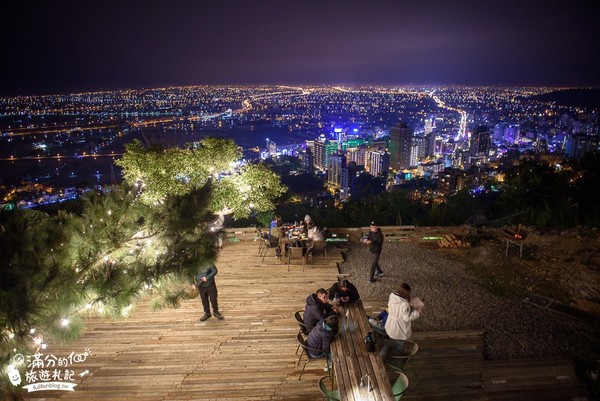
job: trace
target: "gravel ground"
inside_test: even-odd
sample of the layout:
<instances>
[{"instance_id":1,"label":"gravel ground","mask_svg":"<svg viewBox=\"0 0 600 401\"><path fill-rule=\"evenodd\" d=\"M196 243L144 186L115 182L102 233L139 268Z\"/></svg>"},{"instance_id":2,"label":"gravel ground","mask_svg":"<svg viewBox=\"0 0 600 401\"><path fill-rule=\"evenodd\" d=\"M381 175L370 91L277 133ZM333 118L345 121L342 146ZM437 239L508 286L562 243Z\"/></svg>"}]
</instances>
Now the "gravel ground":
<instances>
[{"instance_id":1,"label":"gravel ground","mask_svg":"<svg viewBox=\"0 0 600 401\"><path fill-rule=\"evenodd\" d=\"M380 302L385 305L390 293L403 281L411 284L413 296L418 296L425 304L425 310L422 316L412 323L413 332L430 331L447 331L469 329L482 329L484 333L484 351L487 359L537 358L556 356L589 356L590 350L600 344L600 325L581 321L552 312L518 301L498 297L485 290L477 280L456 263L444 257L443 252L423 248L413 243L403 242L384 243L380 264L385 276L374 284L367 283L369 273L367 246L359 244L348 244L349 249L340 270L351 275L349 280L354 283L365 300Z\"/></svg>"}]
</instances>

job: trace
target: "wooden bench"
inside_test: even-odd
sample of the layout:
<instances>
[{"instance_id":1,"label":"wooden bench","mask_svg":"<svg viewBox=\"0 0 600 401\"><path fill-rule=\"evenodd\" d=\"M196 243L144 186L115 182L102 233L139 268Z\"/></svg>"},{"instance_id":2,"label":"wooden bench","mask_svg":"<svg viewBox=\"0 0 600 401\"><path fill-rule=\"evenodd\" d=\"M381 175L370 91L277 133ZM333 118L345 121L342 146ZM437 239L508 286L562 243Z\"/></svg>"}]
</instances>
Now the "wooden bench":
<instances>
[{"instance_id":1,"label":"wooden bench","mask_svg":"<svg viewBox=\"0 0 600 401\"><path fill-rule=\"evenodd\" d=\"M370 399L386 401L391 401L395 400L382 358L375 352L367 352L364 339L371 330L362 302L356 302L342 306L338 310L340 316L339 325L339 333L331 348L334 373L342 400L363 400Z\"/></svg>"}]
</instances>

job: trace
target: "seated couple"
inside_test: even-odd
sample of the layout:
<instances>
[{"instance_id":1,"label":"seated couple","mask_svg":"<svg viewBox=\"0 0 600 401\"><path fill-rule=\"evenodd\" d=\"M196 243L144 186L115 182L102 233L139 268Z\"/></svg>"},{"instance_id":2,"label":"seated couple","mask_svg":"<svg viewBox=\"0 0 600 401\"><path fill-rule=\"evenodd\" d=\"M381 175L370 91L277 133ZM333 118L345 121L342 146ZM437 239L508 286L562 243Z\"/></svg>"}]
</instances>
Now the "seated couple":
<instances>
[{"instance_id":1,"label":"seated couple","mask_svg":"<svg viewBox=\"0 0 600 401\"><path fill-rule=\"evenodd\" d=\"M347 280L342 280L342 282L336 282L330 287L329 291L322 288L318 289L316 293L311 294L307 297L303 320L309 332L316 326L318 322L330 316L336 315L337 311L337 305L346 303L355 302L361 298L355 286ZM333 301L333 305L328 302L329 300Z\"/></svg>"}]
</instances>

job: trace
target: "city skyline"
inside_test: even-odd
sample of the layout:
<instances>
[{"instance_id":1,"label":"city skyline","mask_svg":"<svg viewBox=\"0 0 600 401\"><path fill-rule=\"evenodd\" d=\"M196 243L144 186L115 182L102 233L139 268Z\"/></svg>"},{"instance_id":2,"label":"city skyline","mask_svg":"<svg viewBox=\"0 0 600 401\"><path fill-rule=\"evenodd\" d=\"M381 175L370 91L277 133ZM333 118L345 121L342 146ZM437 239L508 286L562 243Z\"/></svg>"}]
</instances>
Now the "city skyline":
<instances>
[{"instance_id":1,"label":"city skyline","mask_svg":"<svg viewBox=\"0 0 600 401\"><path fill-rule=\"evenodd\" d=\"M70 1L15 4L15 12L2 14L0 26L5 42L5 72L0 79L0 96L61 93L107 89L212 84L276 84L415 85L598 86L600 61L595 40L600 30L591 11L578 2L536 1L531 2L497 1L482 3L473 1L452 2L426 1L418 4L384 1L376 4L351 1L342 2L250 2L232 1L216 4L212 2L102 2L82 3Z\"/></svg>"},{"instance_id":2,"label":"city skyline","mask_svg":"<svg viewBox=\"0 0 600 401\"><path fill-rule=\"evenodd\" d=\"M35 192L48 186L66 189L34 198L45 204L49 199L60 200L78 193L74 188L120 183L122 176L117 162L124 154L126 144L136 139L146 144L175 147L191 144L210 136L233 139L243 154L242 163L293 156L299 166L295 169L281 172L282 176L309 174L325 179L332 190L339 189L340 201L346 201L362 184L355 178L370 180L381 190L385 179L388 189L421 177L433 184L445 169L465 172L475 166L495 177L497 167L505 168L519 159L535 155L559 162L563 157L579 159L597 147L597 112L580 107L554 104L547 97L557 88L413 87L361 87L234 86L228 85L92 92L65 95L21 96L0 99L0 167L4 172L0 178L1 188L12 195L29 193L33 185ZM460 188L460 182L453 182L439 193L448 194ZM18 199L19 204L30 205L23 199ZM398 120L405 128L398 131ZM478 184L471 190L482 190Z\"/></svg>"}]
</instances>

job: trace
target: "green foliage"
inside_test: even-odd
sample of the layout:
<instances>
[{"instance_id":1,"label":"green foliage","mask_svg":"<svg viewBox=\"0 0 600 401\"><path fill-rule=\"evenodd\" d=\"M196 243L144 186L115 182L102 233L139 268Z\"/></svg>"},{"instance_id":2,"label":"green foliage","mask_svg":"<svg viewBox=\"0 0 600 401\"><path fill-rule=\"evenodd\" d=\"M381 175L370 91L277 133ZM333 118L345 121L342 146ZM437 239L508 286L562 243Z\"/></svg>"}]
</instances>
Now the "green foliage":
<instances>
[{"instance_id":1,"label":"green foliage","mask_svg":"<svg viewBox=\"0 0 600 401\"><path fill-rule=\"evenodd\" d=\"M260 212L256 214L256 219L259 225L259 227L268 227L270 226L270 222L272 221L274 217L274 213L272 212Z\"/></svg>"},{"instance_id":2,"label":"green foliage","mask_svg":"<svg viewBox=\"0 0 600 401\"><path fill-rule=\"evenodd\" d=\"M452 196L448 198L447 202L434 204L431 209L428 216L427 223L434 226L455 225L463 225L476 211L480 210L483 206L481 199L472 195L466 190L458 192Z\"/></svg>"},{"instance_id":3,"label":"green foliage","mask_svg":"<svg viewBox=\"0 0 600 401\"><path fill-rule=\"evenodd\" d=\"M279 176L273 172L263 164L250 164L242 167L239 170L224 178L213 183L215 188L212 203L212 210L233 211L235 218L249 217L253 210L265 212L274 210L273 199L279 196L285 192L286 188L281 184Z\"/></svg>"},{"instance_id":4,"label":"green foliage","mask_svg":"<svg viewBox=\"0 0 600 401\"><path fill-rule=\"evenodd\" d=\"M573 197L573 202L572 206L576 209L579 224L584 224L590 227L596 227L600 226L600 202L597 201L600 199L600 150L586 154L579 162L573 162L573 167L575 171L573 181L577 195Z\"/></svg>"},{"instance_id":5,"label":"green foliage","mask_svg":"<svg viewBox=\"0 0 600 401\"><path fill-rule=\"evenodd\" d=\"M188 145L185 149L175 148L164 149L153 147L147 149L137 140L126 145L126 152L121 159L114 162L122 168L125 181L131 185L140 185L140 200L147 205L162 203L167 196L181 196L210 182L214 186L210 206L214 212L225 213L233 213L234 218L248 217L252 211L273 211L273 200L285 192L286 188L281 183L279 177L263 164L249 164L238 168L236 163L242 155L240 150L233 140L218 138L205 138L196 146Z\"/></svg>"},{"instance_id":6,"label":"green foliage","mask_svg":"<svg viewBox=\"0 0 600 401\"><path fill-rule=\"evenodd\" d=\"M526 161L510 169L506 175L505 189L500 199L500 204L506 215L519 211L527 210L522 220L524 224L534 225L539 228L557 227L562 228L580 224L596 226L600 223L600 209L594 197L599 195L598 190L600 183L600 164L598 160L598 154L591 153L579 163L568 163L560 169L550 165L533 161Z\"/></svg>"},{"instance_id":7,"label":"green foliage","mask_svg":"<svg viewBox=\"0 0 600 401\"><path fill-rule=\"evenodd\" d=\"M298 175L282 175L282 183L286 185L291 193L297 194L318 193L324 191L324 186L325 180L319 176L308 174L302 174Z\"/></svg>"},{"instance_id":8,"label":"green foliage","mask_svg":"<svg viewBox=\"0 0 600 401\"><path fill-rule=\"evenodd\" d=\"M211 185L207 184L181 196L168 196L158 205L149 205L140 201L129 187L115 187L104 193L93 193L82 201L82 212L78 214L59 213L52 217L39 211L19 210L0 216L0 371L4 372L14 349L23 354L29 354L37 345L33 342L36 338L41 342L71 340L83 332L82 318L91 315L120 317L128 314L134 301L141 295L148 292L152 293L155 306L176 306L189 295L184 289L202 264L214 262L217 253L216 240L221 231L214 228L215 217L208 207L211 201ZM3 397L13 390L3 374L0 378L0 393Z\"/></svg>"}]
</instances>

